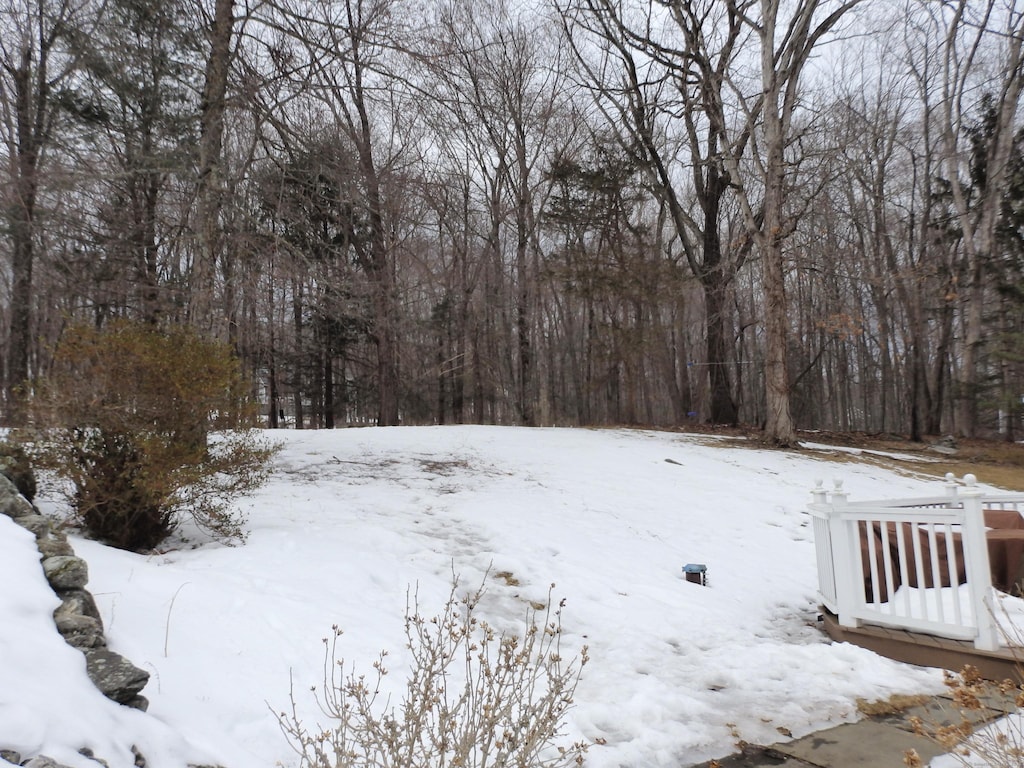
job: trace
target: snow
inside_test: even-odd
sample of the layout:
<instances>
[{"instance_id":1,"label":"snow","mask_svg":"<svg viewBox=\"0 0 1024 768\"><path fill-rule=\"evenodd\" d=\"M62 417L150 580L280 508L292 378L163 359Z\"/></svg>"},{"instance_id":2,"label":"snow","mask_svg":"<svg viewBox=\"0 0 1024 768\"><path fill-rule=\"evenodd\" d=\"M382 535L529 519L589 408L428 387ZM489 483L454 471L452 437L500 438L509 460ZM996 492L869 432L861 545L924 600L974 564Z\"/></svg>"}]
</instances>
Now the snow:
<instances>
[{"instance_id":1,"label":"snow","mask_svg":"<svg viewBox=\"0 0 1024 768\"><path fill-rule=\"evenodd\" d=\"M918 454L909 454L901 452L892 452L852 447L808 442L800 442L802 448L818 451L840 453L847 453L855 456L866 455L881 458L893 459L907 462L926 463L935 463L939 461L935 458L922 456Z\"/></svg>"},{"instance_id":2,"label":"snow","mask_svg":"<svg viewBox=\"0 0 1024 768\"><path fill-rule=\"evenodd\" d=\"M879 609L895 617L909 617L920 620L942 621L940 617L956 617L959 611L964 625L969 626L975 623L970 588L966 583L955 587L931 588L921 589L902 585L894 592L892 602L878 604ZM989 592L988 604L995 626L997 643L1004 648L1018 648L1024 645L1024 599L1010 595L993 588Z\"/></svg>"},{"instance_id":3,"label":"snow","mask_svg":"<svg viewBox=\"0 0 1024 768\"><path fill-rule=\"evenodd\" d=\"M43 752L75 768L97 765L76 753L85 745L116 768L134 765L127 746L137 744L151 768L180 768L190 761L239 768L298 764L273 714L287 708L293 684L300 715L310 727L323 719L308 688L323 682L323 639L338 624L346 666L369 672L381 649L390 651L388 684L401 695L404 652L403 615L411 590L427 614L441 612L455 573L467 589L487 581L481 612L494 626L514 631L523 625L530 603L563 600L563 650L574 654L587 644L590 658L567 721L566 738L594 741L586 764L594 768L689 765L733 752L737 739L767 744L858 718L855 699L940 691L940 673L891 661L849 644L831 644L816 625L816 565L807 505L816 479L841 477L852 499L934 494L939 484L837 457L736 447L684 434L624 430L540 429L452 426L273 433L282 448L267 486L237 503L248 518L249 539L235 547L194 539L180 548L147 556L127 553L72 536L75 552L89 562L91 589L103 615L110 647L151 673L146 715L111 703L90 687L80 653L63 645L49 616L57 602L44 582L31 536L0 515L0 583L18 586L0 590L0 746L29 755ZM690 562L707 564L707 587L685 581L681 566ZM55 496L38 502L49 515L64 513Z\"/></svg>"}]
</instances>

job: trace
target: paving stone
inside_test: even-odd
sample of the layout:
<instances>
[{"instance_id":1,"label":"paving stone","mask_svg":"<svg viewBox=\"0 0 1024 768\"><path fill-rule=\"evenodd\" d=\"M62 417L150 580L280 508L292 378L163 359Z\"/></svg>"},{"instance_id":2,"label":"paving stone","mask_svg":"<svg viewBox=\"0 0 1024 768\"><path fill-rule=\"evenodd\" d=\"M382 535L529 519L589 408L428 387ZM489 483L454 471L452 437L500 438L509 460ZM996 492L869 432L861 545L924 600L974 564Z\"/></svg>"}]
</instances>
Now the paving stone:
<instances>
[{"instance_id":1,"label":"paving stone","mask_svg":"<svg viewBox=\"0 0 1024 768\"><path fill-rule=\"evenodd\" d=\"M897 714L880 716L872 718L877 722L910 731L915 730L911 720L914 716L920 718L926 726L946 726L959 723L965 718L974 725L991 721L1005 714L1009 710L984 707L978 710L958 710L950 699L941 696L924 705L911 707Z\"/></svg>"},{"instance_id":2,"label":"paving stone","mask_svg":"<svg viewBox=\"0 0 1024 768\"><path fill-rule=\"evenodd\" d=\"M816 732L795 741L767 746L746 745L741 752L716 760L688 766L688 768L710 768L713 764L725 768L772 768L779 765L785 768L894 768L902 765L905 752L914 748L926 765L935 757L944 753L943 749L926 738L914 734L910 719L916 715L928 723L942 726L960 718L949 696L935 696L924 705L909 708L898 714L878 716ZM975 712L966 712L974 724L994 720L1015 710L1015 694L1003 695L996 692L982 698L986 708Z\"/></svg>"},{"instance_id":3,"label":"paving stone","mask_svg":"<svg viewBox=\"0 0 1024 768\"><path fill-rule=\"evenodd\" d=\"M708 761L692 768L710 768L714 765L720 768L777 768L781 766L785 768L817 768L798 758L781 753L777 749L748 745L739 753L722 758L716 761Z\"/></svg>"},{"instance_id":4,"label":"paving stone","mask_svg":"<svg viewBox=\"0 0 1024 768\"><path fill-rule=\"evenodd\" d=\"M772 745L772 749L808 762L812 765L830 768L891 768L902 764L902 757L907 750L916 749L925 764L945 751L925 738L898 727L869 720L864 720L857 723L847 724L811 734L801 739L783 744Z\"/></svg>"},{"instance_id":5,"label":"paving stone","mask_svg":"<svg viewBox=\"0 0 1024 768\"><path fill-rule=\"evenodd\" d=\"M1001 714L1008 714L1017 711L1016 700L1021 691L1011 691L1010 693L1002 694L997 691L996 692L986 695L980 697L983 704Z\"/></svg>"}]
</instances>

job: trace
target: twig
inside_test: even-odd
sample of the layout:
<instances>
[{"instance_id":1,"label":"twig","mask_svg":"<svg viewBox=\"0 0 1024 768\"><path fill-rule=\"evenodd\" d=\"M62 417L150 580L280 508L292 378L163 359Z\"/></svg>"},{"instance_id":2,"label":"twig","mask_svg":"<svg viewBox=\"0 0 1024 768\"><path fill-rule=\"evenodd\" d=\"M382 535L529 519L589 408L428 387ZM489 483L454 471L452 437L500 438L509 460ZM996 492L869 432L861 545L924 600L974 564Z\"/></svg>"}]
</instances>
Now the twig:
<instances>
[{"instance_id":1,"label":"twig","mask_svg":"<svg viewBox=\"0 0 1024 768\"><path fill-rule=\"evenodd\" d=\"M168 657L168 645L169 639L170 619L176 598L184 586L188 585L192 582L185 582L181 585L180 585L172 597L168 609L165 625L164 659Z\"/></svg>"}]
</instances>

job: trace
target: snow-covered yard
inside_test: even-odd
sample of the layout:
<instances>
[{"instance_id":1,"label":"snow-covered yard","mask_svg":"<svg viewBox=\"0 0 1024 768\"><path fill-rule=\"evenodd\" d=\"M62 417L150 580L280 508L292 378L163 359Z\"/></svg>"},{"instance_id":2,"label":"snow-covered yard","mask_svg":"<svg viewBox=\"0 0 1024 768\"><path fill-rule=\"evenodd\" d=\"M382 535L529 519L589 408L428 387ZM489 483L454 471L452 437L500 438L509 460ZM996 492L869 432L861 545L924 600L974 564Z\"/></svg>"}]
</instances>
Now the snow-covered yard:
<instances>
[{"instance_id":1,"label":"snow-covered yard","mask_svg":"<svg viewBox=\"0 0 1024 768\"><path fill-rule=\"evenodd\" d=\"M588 766L684 766L731 752L737 738L764 744L857 718L856 699L940 690L939 673L892 662L855 647L829 644L816 626L816 569L806 504L816 478L842 477L852 498L934 493L938 484L812 452L791 453L729 447L712 438L642 431L529 429L465 426L274 433L282 445L270 482L255 496L240 501L251 532L245 545L231 547L194 540L180 549L143 557L75 538L72 545L90 565L90 586L103 614L111 647L151 673L148 715L121 708L90 689L80 653L63 645L48 616L57 602L44 583L31 537L4 517L0 521L0 744L28 755L41 751L71 765L96 766L74 753L85 744L117 768L132 765L123 745L136 743L154 768L181 768L187 762L250 768L294 765L295 759L273 715L287 706L292 681L304 721L321 719L308 687L322 683L324 639L336 623L345 630L340 645L348 663L367 670L382 648L391 651L389 683L399 692L403 683L403 616L410 589L418 590L422 611L441 611L455 572L468 589L487 579L482 612L498 627L521 628L530 603L564 599L564 647L573 652L588 644L590 658L568 721L567 737L592 740ZM708 565L706 588L684 580L681 567L691 561ZM39 502L47 513L61 512L54 496Z\"/></svg>"}]
</instances>

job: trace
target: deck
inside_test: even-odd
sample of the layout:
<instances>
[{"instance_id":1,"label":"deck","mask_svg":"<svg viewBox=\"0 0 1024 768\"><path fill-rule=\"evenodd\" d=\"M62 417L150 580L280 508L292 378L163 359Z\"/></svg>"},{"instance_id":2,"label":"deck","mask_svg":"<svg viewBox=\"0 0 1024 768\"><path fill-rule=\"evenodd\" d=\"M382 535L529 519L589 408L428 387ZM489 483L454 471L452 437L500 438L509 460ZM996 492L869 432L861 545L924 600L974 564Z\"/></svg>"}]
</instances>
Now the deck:
<instances>
[{"instance_id":1,"label":"deck","mask_svg":"<svg viewBox=\"0 0 1024 768\"><path fill-rule=\"evenodd\" d=\"M1018 595L1024 586L1024 494L982 490L973 474L960 481L948 474L940 492L932 496L851 502L838 480L830 494L819 480L809 506L816 547L823 630L835 641L849 642L903 662L958 671L970 664L990 679L1014 679L1024 683L1024 642L1004 643L1004 631L996 617L996 590Z\"/></svg>"},{"instance_id":2,"label":"deck","mask_svg":"<svg viewBox=\"0 0 1024 768\"><path fill-rule=\"evenodd\" d=\"M1000 648L996 650L977 649L972 641L949 639L915 631L871 625L852 627L841 626L836 615L822 607L820 621L825 632L834 642L849 642L895 660L921 666L936 667L956 672L968 665L976 667L985 678L1000 681L1008 678L1024 684L1024 648Z\"/></svg>"}]
</instances>

